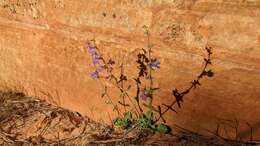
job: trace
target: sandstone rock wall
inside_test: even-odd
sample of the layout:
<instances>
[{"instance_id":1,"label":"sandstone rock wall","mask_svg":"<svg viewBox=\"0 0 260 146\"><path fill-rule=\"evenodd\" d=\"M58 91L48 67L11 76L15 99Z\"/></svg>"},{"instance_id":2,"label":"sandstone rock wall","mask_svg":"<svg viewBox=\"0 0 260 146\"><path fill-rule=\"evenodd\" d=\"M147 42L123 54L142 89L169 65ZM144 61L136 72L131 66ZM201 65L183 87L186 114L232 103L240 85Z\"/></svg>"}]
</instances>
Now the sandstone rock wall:
<instances>
[{"instance_id":1,"label":"sandstone rock wall","mask_svg":"<svg viewBox=\"0 0 260 146\"><path fill-rule=\"evenodd\" d=\"M113 115L109 105L104 104L104 100L99 97L100 89L96 81L92 80L88 75L93 69L90 58L85 48L85 42L89 39L97 39L97 44L103 51L105 56L113 57L118 62L123 58L127 58L126 68L131 72L135 50L146 45L146 39L143 34L142 25L148 25L152 34L152 40L155 45L155 50L154 54L160 58L162 64L161 69L156 75L157 83L162 89L158 94L159 101L167 102L172 98L170 94L173 87L184 89L200 70L204 55L203 49L207 44L214 48L213 62L214 78L202 81L203 85L186 97L183 108L176 114L172 113L167 115L168 121L172 124L176 123L184 127L203 132L207 129L214 130L220 123L223 133L228 126L221 124L226 119L232 120L237 119L240 123L241 137L250 137L250 131L245 123L249 123L253 128L254 138L260 138L260 1L256 0L73 0L0 0L0 82L1 88L16 88L24 90L29 94L39 96L49 101L67 108L80 111L83 115L88 115L97 120L109 121L109 114Z\"/></svg>"}]
</instances>

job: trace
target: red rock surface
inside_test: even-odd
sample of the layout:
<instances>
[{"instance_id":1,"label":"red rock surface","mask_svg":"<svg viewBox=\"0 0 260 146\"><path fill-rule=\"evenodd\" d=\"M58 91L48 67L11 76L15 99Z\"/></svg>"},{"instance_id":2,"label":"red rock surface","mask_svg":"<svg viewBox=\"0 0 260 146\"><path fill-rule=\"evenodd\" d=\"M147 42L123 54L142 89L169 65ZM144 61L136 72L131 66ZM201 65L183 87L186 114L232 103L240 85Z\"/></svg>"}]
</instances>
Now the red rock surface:
<instances>
[{"instance_id":1,"label":"red rock surface","mask_svg":"<svg viewBox=\"0 0 260 146\"><path fill-rule=\"evenodd\" d=\"M246 125L247 121L253 128L254 137L260 139L260 30L260 2L256 0L145 0L80 0L76 1L62 0L0 0L0 82L1 88L13 88L26 91L30 95L36 95L67 108L79 111L84 115L88 115L97 120L109 121L109 114L113 115L110 105L104 104L104 100L100 98L100 89L96 81L92 80L88 75L93 69L90 58L85 48L86 41L93 38L97 40L97 44L103 51L105 56L112 56L118 63L122 58L126 58L128 73L133 71L135 48L145 47L146 43L141 26L146 25L150 27L155 48L154 54L160 58L162 64L161 69L156 75L157 83L162 89L158 95L158 101L165 102L171 100L171 89L176 87L181 89L185 88L202 67L202 60L205 55L203 48L208 44L214 48L213 62L214 78L202 81L202 86L186 97L183 107L178 114L171 113L166 116L170 124L176 123L187 128L202 132L206 129L214 130L223 119L237 119L240 123L240 129L241 137L250 138L250 130Z\"/></svg>"}]
</instances>

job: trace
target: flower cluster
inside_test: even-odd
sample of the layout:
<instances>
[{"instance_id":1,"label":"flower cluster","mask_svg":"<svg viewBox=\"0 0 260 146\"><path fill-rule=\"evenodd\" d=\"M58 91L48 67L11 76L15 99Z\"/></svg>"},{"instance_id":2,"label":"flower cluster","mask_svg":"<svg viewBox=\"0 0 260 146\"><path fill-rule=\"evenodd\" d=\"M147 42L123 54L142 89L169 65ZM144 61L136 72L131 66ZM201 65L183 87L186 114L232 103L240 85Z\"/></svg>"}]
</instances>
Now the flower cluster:
<instances>
[{"instance_id":1,"label":"flower cluster","mask_svg":"<svg viewBox=\"0 0 260 146\"><path fill-rule=\"evenodd\" d=\"M88 43L88 47L87 45L88 49L88 50L92 58L93 64L96 65L100 63L100 58L97 52L97 50L96 45L92 42L93 43Z\"/></svg>"},{"instance_id":2,"label":"flower cluster","mask_svg":"<svg viewBox=\"0 0 260 146\"><path fill-rule=\"evenodd\" d=\"M150 63L148 63L148 66L153 69L161 67L160 66L160 61L157 59L151 59Z\"/></svg>"},{"instance_id":3,"label":"flower cluster","mask_svg":"<svg viewBox=\"0 0 260 146\"><path fill-rule=\"evenodd\" d=\"M147 129L148 128L156 132L165 133L169 133L170 131L168 126L163 124L155 124L161 120L165 123L164 115L169 111L176 112L173 105L177 104L180 108L183 101L183 97L187 94L193 89L200 85L200 81L204 76L211 77L215 74L211 70L207 68L210 63L211 65L211 53L212 55L211 47L205 47L208 54L208 58L204 58L205 64L201 73L197 77L196 79L192 81L190 86L186 89L184 91L180 91L176 89L172 90L172 94L176 98L167 104L155 105L153 101L156 97L154 93L161 88L157 87L154 87L154 72L160 68L161 63L159 59L152 56L152 52L153 44L150 43L150 34L148 30L148 27L144 26L147 39L147 46L144 50L142 47L137 55L137 60L136 60L138 72L134 79L135 83L135 89L136 93L132 99L131 94L134 89L131 84L133 82L128 82L129 77L124 74L124 61L120 66L120 74L119 76L113 72L115 61L105 58L95 44L95 41L90 41L86 46L88 51L91 56L92 61L96 69L90 75L92 79L97 79L101 82L103 81L113 83L112 85L120 91L120 100L116 103L114 103L107 90L107 85L101 83L101 86L103 86L104 91L100 97L106 97L106 103L112 105L114 110L118 112L118 117L113 120L113 125L123 127L124 129L129 128L135 127L143 128ZM124 114L121 113L121 108L118 108L118 104L124 107ZM136 117L132 117L132 111L133 109ZM166 108L162 108L163 105Z\"/></svg>"},{"instance_id":4,"label":"flower cluster","mask_svg":"<svg viewBox=\"0 0 260 146\"><path fill-rule=\"evenodd\" d=\"M112 65L116 63L111 59L110 58L106 64L105 60L98 54L97 48L94 42L92 41L87 44L88 51L90 54L92 58L92 61L94 65L98 66L96 70L90 74L91 78L95 79L99 77L99 75L104 69L109 73L111 73L113 69L112 66ZM108 78L110 77L105 77Z\"/></svg>"},{"instance_id":5,"label":"flower cluster","mask_svg":"<svg viewBox=\"0 0 260 146\"><path fill-rule=\"evenodd\" d=\"M95 72L94 70L94 72L90 74L91 78L96 79L94 78L98 78L100 71L101 73L104 67L105 66L103 66L99 66L96 70Z\"/></svg>"}]
</instances>

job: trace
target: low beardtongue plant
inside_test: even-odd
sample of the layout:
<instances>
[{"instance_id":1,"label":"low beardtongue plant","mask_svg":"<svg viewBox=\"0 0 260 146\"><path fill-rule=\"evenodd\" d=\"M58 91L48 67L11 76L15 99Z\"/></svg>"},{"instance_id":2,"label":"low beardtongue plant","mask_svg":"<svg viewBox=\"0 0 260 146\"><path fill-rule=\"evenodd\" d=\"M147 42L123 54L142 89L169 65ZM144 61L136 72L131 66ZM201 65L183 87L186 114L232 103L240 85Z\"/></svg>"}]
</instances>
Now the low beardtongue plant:
<instances>
[{"instance_id":1,"label":"low beardtongue plant","mask_svg":"<svg viewBox=\"0 0 260 146\"><path fill-rule=\"evenodd\" d=\"M207 58L204 58L204 66L201 73L192 81L190 86L186 89L182 91L175 89L172 90L173 99L170 104L162 104L156 107L153 102L154 96L154 92L158 91L160 87L154 87L153 73L159 69L161 63L159 59L152 56L152 52L153 46L150 41L150 33L147 27L144 27L147 40L147 47L144 49L140 49L140 51L137 55L137 61L136 59L138 75L133 78L135 85L135 96L130 96L129 91L132 85L128 85L127 88L123 85L129 78L123 73L123 64L120 65L121 71L119 76L115 75L113 71L115 63L112 58L106 59L101 55L100 51L96 45L94 40L89 41L87 44L87 48L93 62L95 69L91 74L90 72L90 77L94 79L99 81L103 88L103 91L101 95L102 98L106 97L107 101L105 102L112 105L114 111L116 111L119 116L113 119L113 125L127 130L131 130L135 128L144 129L148 129L153 132L164 133L169 133L172 129L165 123L167 123L163 116L169 111L176 112L174 105L178 105L179 109L181 106L181 102L183 102L183 97L187 94L193 89L200 85L200 80L204 77L213 77L213 72L207 68L211 63L212 47L206 47L205 49L207 52ZM107 91L108 87L103 83L104 79L112 84L116 88L120 91L120 98L118 102L114 103L111 97ZM121 112L122 108L119 108L119 105L123 107L124 111L123 113Z\"/></svg>"}]
</instances>

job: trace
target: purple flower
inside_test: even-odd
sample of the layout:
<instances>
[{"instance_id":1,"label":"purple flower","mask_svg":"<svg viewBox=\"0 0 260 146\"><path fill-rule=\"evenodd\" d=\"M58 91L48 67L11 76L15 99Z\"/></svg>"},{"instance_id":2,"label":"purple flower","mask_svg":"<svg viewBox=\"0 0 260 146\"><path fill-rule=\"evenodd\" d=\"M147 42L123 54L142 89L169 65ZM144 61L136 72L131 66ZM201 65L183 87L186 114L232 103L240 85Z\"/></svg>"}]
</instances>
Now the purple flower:
<instances>
[{"instance_id":1,"label":"purple flower","mask_svg":"<svg viewBox=\"0 0 260 146\"><path fill-rule=\"evenodd\" d=\"M107 72L112 72L113 68L111 67L107 67Z\"/></svg>"},{"instance_id":2,"label":"purple flower","mask_svg":"<svg viewBox=\"0 0 260 146\"><path fill-rule=\"evenodd\" d=\"M150 63L148 63L148 66L153 69L161 67L160 66L160 61L156 59L152 59Z\"/></svg>"},{"instance_id":3,"label":"purple flower","mask_svg":"<svg viewBox=\"0 0 260 146\"><path fill-rule=\"evenodd\" d=\"M104 66L99 66L96 71L96 72L100 73L103 69Z\"/></svg>"},{"instance_id":4,"label":"purple flower","mask_svg":"<svg viewBox=\"0 0 260 146\"><path fill-rule=\"evenodd\" d=\"M97 48L94 41L90 42L89 42L86 47L88 48L88 52L89 52L92 58L92 61L94 65L98 65L99 67L94 71L96 72L91 73L90 76L94 79L99 77L99 73L103 71L104 68L105 70L106 68L107 72L112 72L113 68L111 67L114 63L115 65L115 61L114 61L111 59L108 60L107 64L102 65L101 61L102 59L98 53Z\"/></svg>"},{"instance_id":5,"label":"purple flower","mask_svg":"<svg viewBox=\"0 0 260 146\"><path fill-rule=\"evenodd\" d=\"M92 55L92 60L94 65L100 64L99 63L100 60L98 55Z\"/></svg>"},{"instance_id":6,"label":"purple flower","mask_svg":"<svg viewBox=\"0 0 260 146\"><path fill-rule=\"evenodd\" d=\"M141 100L146 101L148 101L146 100L150 97L150 93L146 90L144 90L140 92L139 97Z\"/></svg>"},{"instance_id":7,"label":"purple flower","mask_svg":"<svg viewBox=\"0 0 260 146\"><path fill-rule=\"evenodd\" d=\"M95 65L99 64L100 60L99 62L100 59L96 49L97 49L94 43L90 44L92 43L88 43L87 45L88 49L89 52L92 57L93 64Z\"/></svg>"},{"instance_id":8,"label":"purple flower","mask_svg":"<svg viewBox=\"0 0 260 146\"><path fill-rule=\"evenodd\" d=\"M98 78L98 72L96 71L90 74L91 78L95 79Z\"/></svg>"},{"instance_id":9,"label":"purple flower","mask_svg":"<svg viewBox=\"0 0 260 146\"><path fill-rule=\"evenodd\" d=\"M95 44L88 43L87 46L88 50L91 55L95 55L96 53L96 48Z\"/></svg>"},{"instance_id":10,"label":"purple flower","mask_svg":"<svg viewBox=\"0 0 260 146\"><path fill-rule=\"evenodd\" d=\"M89 47L89 51L88 49L89 53L93 56L94 55L96 55L96 49L94 48Z\"/></svg>"},{"instance_id":11,"label":"purple flower","mask_svg":"<svg viewBox=\"0 0 260 146\"><path fill-rule=\"evenodd\" d=\"M111 76L106 76L105 79L108 80L109 80Z\"/></svg>"}]
</instances>

